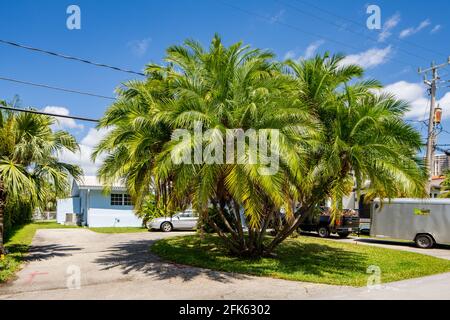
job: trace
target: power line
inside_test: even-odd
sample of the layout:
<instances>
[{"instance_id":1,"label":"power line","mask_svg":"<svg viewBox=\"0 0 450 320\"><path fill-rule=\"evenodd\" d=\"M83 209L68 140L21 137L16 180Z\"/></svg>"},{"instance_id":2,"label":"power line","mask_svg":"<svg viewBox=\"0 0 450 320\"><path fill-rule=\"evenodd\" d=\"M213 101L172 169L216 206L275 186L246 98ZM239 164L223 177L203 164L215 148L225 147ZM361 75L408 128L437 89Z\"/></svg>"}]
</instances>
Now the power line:
<instances>
[{"instance_id":1,"label":"power line","mask_svg":"<svg viewBox=\"0 0 450 320\"><path fill-rule=\"evenodd\" d=\"M359 36L377 43L380 42L376 38L366 35L365 34L346 27L317 15L311 13L286 2L278 0L273 0L282 4L283 4L288 7L309 17L312 17L316 19L324 22L339 28L343 30L354 34ZM424 57L408 51L398 47L397 50L416 58L423 60L428 61L428 59Z\"/></svg>"},{"instance_id":2,"label":"power line","mask_svg":"<svg viewBox=\"0 0 450 320\"><path fill-rule=\"evenodd\" d=\"M83 95L100 98L112 100L117 100L113 97L111 97L92 93L79 91L77 90L69 89L42 84L25 81L10 78L2 77L0 75L0 80L5 81L22 84L38 87L43 88L49 89L66 92Z\"/></svg>"},{"instance_id":3,"label":"power line","mask_svg":"<svg viewBox=\"0 0 450 320\"><path fill-rule=\"evenodd\" d=\"M366 25L363 24L359 22L343 16L338 15L331 11L325 9L316 5L303 0L294 0L296 1L317 9L318 10L338 18L360 26L366 29ZM440 56L446 56L447 54L422 46L410 41L402 39L396 39L397 42L402 42L429 52Z\"/></svg>"},{"instance_id":4,"label":"power line","mask_svg":"<svg viewBox=\"0 0 450 320\"><path fill-rule=\"evenodd\" d=\"M267 16L263 15L257 13L237 6L224 1L220 1L222 4L249 15L257 17L257 18L265 20L271 23L275 23L292 29L303 33L316 38L321 38L326 40L329 42L333 43L359 51L364 50L363 48L355 46L321 35L313 32L307 31L296 26L279 20L274 20ZM389 60L393 61L399 64L406 65L404 66L412 67L411 65L402 61L391 58Z\"/></svg>"},{"instance_id":5,"label":"power line","mask_svg":"<svg viewBox=\"0 0 450 320\"><path fill-rule=\"evenodd\" d=\"M332 42L333 42L340 45L349 47L353 49L359 50L359 48L352 46L340 41L325 37L316 33L304 30L296 26L278 20L274 20L270 19L270 17L262 15L252 11L250 11L227 2L221 1L221 3L234 9L242 12L248 14L246 15L251 15L267 21L288 27L292 29L296 30L314 37L327 39L325 40Z\"/></svg>"},{"instance_id":6,"label":"power line","mask_svg":"<svg viewBox=\"0 0 450 320\"><path fill-rule=\"evenodd\" d=\"M77 120L83 121L94 122L98 123L100 121L96 119L82 117L65 115L56 114L39 111L28 109L15 108L13 107L0 106L0 109L9 110L9 111L18 112L30 113L55 117L63 118L67 118Z\"/></svg>"},{"instance_id":7,"label":"power line","mask_svg":"<svg viewBox=\"0 0 450 320\"><path fill-rule=\"evenodd\" d=\"M117 71L143 76L147 76L143 73L125 69L105 64L94 62L84 59L67 55L54 52L46 50L25 45L20 44L15 42L7 41L0 38L0 43L1 43L32 51L43 53L65 59L72 60L92 65L99 67L108 68Z\"/></svg>"}]
</instances>

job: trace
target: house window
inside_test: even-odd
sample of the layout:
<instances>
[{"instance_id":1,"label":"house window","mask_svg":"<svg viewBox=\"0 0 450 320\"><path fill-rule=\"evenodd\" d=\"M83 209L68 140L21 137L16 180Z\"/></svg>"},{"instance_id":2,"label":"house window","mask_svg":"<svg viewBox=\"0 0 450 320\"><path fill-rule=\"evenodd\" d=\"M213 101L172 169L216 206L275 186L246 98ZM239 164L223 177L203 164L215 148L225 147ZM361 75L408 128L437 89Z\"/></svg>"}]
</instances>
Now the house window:
<instances>
[{"instance_id":1,"label":"house window","mask_svg":"<svg viewBox=\"0 0 450 320\"><path fill-rule=\"evenodd\" d=\"M123 205L123 195L121 194L111 194L111 205L114 206L119 206Z\"/></svg>"},{"instance_id":2,"label":"house window","mask_svg":"<svg viewBox=\"0 0 450 320\"><path fill-rule=\"evenodd\" d=\"M124 205L127 206L131 206L132 204L131 196L128 194L124 194Z\"/></svg>"},{"instance_id":3,"label":"house window","mask_svg":"<svg viewBox=\"0 0 450 320\"><path fill-rule=\"evenodd\" d=\"M111 205L114 206L131 206L132 204L131 196L127 194L111 194Z\"/></svg>"}]
</instances>

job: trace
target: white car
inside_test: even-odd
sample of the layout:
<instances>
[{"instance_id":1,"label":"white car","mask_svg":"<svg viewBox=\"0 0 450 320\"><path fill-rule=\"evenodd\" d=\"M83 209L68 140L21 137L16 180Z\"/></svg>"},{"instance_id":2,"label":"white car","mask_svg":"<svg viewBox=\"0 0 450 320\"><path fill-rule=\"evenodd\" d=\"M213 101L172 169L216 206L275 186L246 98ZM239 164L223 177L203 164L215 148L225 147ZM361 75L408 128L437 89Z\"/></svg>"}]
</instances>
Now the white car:
<instances>
[{"instance_id":1,"label":"white car","mask_svg":"<svg viewBox=\"0 0 450 320\"><path fill-rule=\"evenodd\" d=\"M167 217L155 218L149 223L148 228L151 229L160 230L164 232L170 232L173 230L195 230L197 226L198 218L198 213L191 209L176 214L171 217Z\"/></svg>"}]
</instances>

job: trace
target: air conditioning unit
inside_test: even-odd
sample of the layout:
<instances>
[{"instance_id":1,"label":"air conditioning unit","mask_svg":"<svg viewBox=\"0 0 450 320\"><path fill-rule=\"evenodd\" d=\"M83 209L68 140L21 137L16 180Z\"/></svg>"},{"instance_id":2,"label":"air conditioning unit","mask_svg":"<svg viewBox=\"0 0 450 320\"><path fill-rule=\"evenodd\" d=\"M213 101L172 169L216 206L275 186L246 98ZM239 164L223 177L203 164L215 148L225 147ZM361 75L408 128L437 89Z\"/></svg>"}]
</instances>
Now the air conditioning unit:
<instances>
[{"instance_id":1,"label":"air conditioning unit","mask_svg":"<svg viewBox=\"0 0 450 320\"><path fill-rule=\"evenodd\" d=\"M79 223L79 215L74 213L66 213L65 225L78 225Z\"/></svg>"}]
</instances>

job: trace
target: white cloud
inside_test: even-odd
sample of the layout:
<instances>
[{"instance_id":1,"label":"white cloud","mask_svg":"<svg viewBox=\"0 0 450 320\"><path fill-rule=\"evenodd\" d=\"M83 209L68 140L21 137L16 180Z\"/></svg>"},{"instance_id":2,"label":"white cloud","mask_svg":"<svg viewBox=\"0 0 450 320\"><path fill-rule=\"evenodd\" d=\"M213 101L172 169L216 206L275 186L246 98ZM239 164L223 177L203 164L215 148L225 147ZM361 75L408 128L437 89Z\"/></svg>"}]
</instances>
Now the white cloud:
<instances>
[{"instance_id":1,"label":"white cloud","mask_svg":"<svg viewBox=\"0 0 450 320\"><path fill-rule=\"evenodd\" d=\"M97 171L101 164L103 160L103 156L99 157L96 162L91 161L91 157L94 147L105 137L109 130L105 129L101 129L99 130L91 128L85 137L81 141L79 144L81 150L75 154L67 151L62 152L59 156L59 160L73 164L79 165L83 170L85 175L96 175Z\"/></svg>"},{"instance_id":2,"label":"white cloud","mask_svg":"<svg viewBox=\"0 0 450 320\"><path fill-rule=\"evenodd\" d=\"M431 23L429 19L427 19L423 21L416 27L412 27L402 30L399 35L400 38L405 38L413 35L419 32L430 25Z\"/></svg>"},{"instance_id":3,"label":"white cloud","mask_svg":"<svg viewBox=\"0 0 450 320\"><path fill-rule=\"evenodd\" d=\"M312 42L305 50L301 56L298 56L300 51L297 47L297 49L288 51L284 56L284 60L291 59L299 60L302 59L307 59L311 58L316 54L319 47L325 43L325 41L323 40L319 40Z\"/></svg>"},{"instance_id":4,"label":"white cloud","mask_svg":"<svg viewBox=\"0 0 450 320\"><path fill-rule=\"evenodd\" d=\"M430 32L432 34L436 33L441 30L442 26L439 24L435 26L434 27Z\"/></svg>"},{"instance_id":5,"label":"white cloud","mask_svg":"<svg viewBox=\"0 0 450 320\"><path fill-rule=\"evenodd\" d=\"M424 84L418 83L412 83L404 81L400 81L386 86L382 91L388 93L394 94L398 99L404 100L410 103L411 109L406 113L405 118L409 119L418 120L423 120L426 115L427 117L428 100L426 96L426 88Z\"/></svg>"},{"instance_id":6,"label":"white cloud","mask_svg":"<svg viewBox=\"0 0 450 320\"><path fill-rule=\"evenodd\" d=\"M425 19L427 20L422 21L418 27L417 30L419 30L419 31L425 28L431 24L432 23L428 20L430 19Z\"/></svg>"},{"instance_id":7,"label":"white cloud","mask_svg":"<svg viewBox=\"0 0 450 320\"><path fill-rule=\"evenodd\" d=\"M294 59L296 57L296 53L295 50L289 50L284 56L284 58L285 60L290 59Z\"/></svg>"},{"instance_id":8,"label":"white cloud","mask_svg":"<svg viewBox=\"0 0 450 320\"><path fill-rule=\"evenodd\" d=\"M412 83L404 81L400 81L386 86L382 91L393 94L399 99L409 102L410 106L410 110L405 115L405 119L416 120L424 120L428 119L429 113L430 99L427 92L427 87L421 83ZM437 103L443 107L450 105L450 93L446 93ZM447 112L443 112L443 119L449 118L450 114Z\"/></svg>"},{"instance_id":9,"label":"white cloud","mask_svg":"<svg viewBox=\"0 0 450 320\"><path fill-rule=\"evenodd\" d=\"M97 145L110 131L110 130L102 128L103 129L97 129L91 128L86 136L81 140L81 144L89 147L93 147Z\"/></svg>"},{"instance_id":10,"label":"white cloud","mask_svg":"<svg viewBox=\"0 0 450 320\"><path fill-rule=\"evenodd\" d=\"M378 41L381 42L383 42L392 35L392 34L391 30L397 26L400 21L400 14L397 13L389 18L384 24L382 30L379 35L378 37Z\"/></svg>"},{"instance_id":11,"label":"white cloud","mask_svg":"<svg viewBox=\"0 0 450 320\"><path fill-rule=\"evenodd\" d=\"M147 51L149 47L151 40L151 38L146 38L146 39L130 41L127 45L131 50L133 54L137 56L138 57L142 57Z\"/></svg>"},{"instance_id":12,"label":"white cloud","mask_svg":"<svg viewBox=\"0 0 450 320\"><path fill-rule=\"evenodd\" d=\"M270 18L270 23L276 23L282 20L283 16L284 16L285 10L283 9L279 11L274 15Z\"/></svg>"},{"instance_id":13,"label":"white cloud","mask_svg":"<svg viewBox=\"0 0 450 320\"><path fill-rule=\"evenodd\" d=\"M78 124L74 119L58 117L55 117L55 118L57 122L54 126L54 129L58 130L69 129L81 129L81 130L85 127L81 124ZM70 111L66 108L65 107L53 106L47 106L41 111L48 113L67 116L70 115Z\"/></svg>"},{"instance_id":14,"label":"white cloud","mask_svg":"<svg viewBox=\"0 0 450 320\"><path fill-rule=\"evenodd\" d=\"M309 45L305 51L304 56L305 59L308 59L314 56L316 53L318 49L324 42L323 40L318 40Z\"/></svg>"},{"instance_id":15,"label":"white cloud","mask_svg":"<svg viewBox=\"0 0 450 320\"><path fill-rule=\"evenodd\" d=\"M445 113L444 111L442 116L443 118L444 119L449 118L450 116L450 115L447 108L450 106L450 92L447 92L438 102L439 105L444 109L445 109Z\"/></svg>"},{"instance_id":16,"label":"white cloud","mask_svg":"<svg viewBox=\"0 0 450 320\"><path fill-rule=\"evenodd\" d=\"M388 59L392 51L391 45L383 49L373 48L363 52L356 54L346 56L341 63L343 65L355 64L359 65L364 68L372 68L385 63Z\"/></svg>"}]
</instances>

